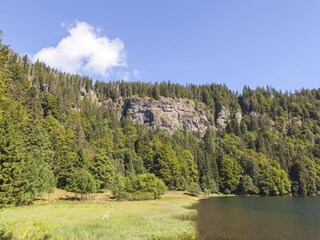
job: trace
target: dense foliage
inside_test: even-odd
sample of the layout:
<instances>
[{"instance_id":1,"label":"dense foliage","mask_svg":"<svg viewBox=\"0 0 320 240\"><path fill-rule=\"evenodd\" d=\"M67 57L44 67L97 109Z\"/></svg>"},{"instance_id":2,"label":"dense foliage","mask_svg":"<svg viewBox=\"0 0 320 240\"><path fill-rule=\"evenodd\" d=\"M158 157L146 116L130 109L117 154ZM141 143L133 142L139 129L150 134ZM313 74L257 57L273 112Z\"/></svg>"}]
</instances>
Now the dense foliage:
<instances>
[{"instance_id":1,"label":"dense foliage","mask_svg":"<svg viewBox=\"0 0 320 240\"><path fill-rule=\"evenodd\" d=\"M155 199L160 198L160 196L164 194L166 190L166 187L163 181L158 178L153 174L147 173L148 174L133 175L126 177L118 176L115 178L114 185L112 189L113 195L119 200L123 199L132 200L140 200Z\"/></svg>"},{"instance_id":2,"label":"dense foliage","mask_svg":"<svg viewBox=\"0 0 320 240\"><path fill-rule=\"evenodd\" d=\"M13 53L7 46L0 44L0 205L16 205L29 203L46 192L52 192L55 187L68 189L83 195L105 189L113 189L116 198L121 198L127 194L131 199L156 198L162 194L165 188L176 190L189 190L196 194L200 190L213 193L217 192L241 194L285 195L291 193L297 195L316 195L320 190L320 89L308 90L304 89L291 93L278 91L271 87L252 89L245 86L242 93L234 93L223 85L182 85L165 82L160 83L126 82L120 81L107 83L96 81L94 86L90 78L60 72L47 66L41 62L31 63L26 56L22 57ZM158 99L162 96L177 98L187 98L193 100L196 104L203 103L212 125L203 136L195 132L177 131L171 135L158 130L151 130L145 126L134 125L129 119L119 117L118 113L102 104L96 104L85 92L95 91L100 102L110 98L114 100L136 96ZM214 128L218 114L224 107L230 110L230 118L226 128L218 130ZM238 123L236 116L240 110L243 119Z\"/></svg>"}]
</instances>

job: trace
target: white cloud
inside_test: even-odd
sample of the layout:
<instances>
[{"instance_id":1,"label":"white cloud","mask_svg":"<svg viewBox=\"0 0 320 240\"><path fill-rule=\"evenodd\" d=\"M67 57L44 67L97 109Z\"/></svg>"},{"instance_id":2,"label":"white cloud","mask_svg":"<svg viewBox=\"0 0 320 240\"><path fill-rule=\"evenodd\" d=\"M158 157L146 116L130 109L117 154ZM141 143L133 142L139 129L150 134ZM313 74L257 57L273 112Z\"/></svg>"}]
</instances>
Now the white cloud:
<instances>
[{"instance_id":1,"label":"white cloud","mask_svg":"<svg viewBox=\"0 0 320 240\"><path fill-rule=\"evenodd\" d=\"M106 76L110 73L112 68L117 67L126 67L126 53L124 44L119 38L109 39L108 37L100 35L101 29L92 26L85 22L78 21L74 26L68 29L69 34L59 42L56 47L48 47L42 49L34 55L33 59L36 60L38 59L53 67L66 72L95 75Z\"/></svg>"}]
</instances>

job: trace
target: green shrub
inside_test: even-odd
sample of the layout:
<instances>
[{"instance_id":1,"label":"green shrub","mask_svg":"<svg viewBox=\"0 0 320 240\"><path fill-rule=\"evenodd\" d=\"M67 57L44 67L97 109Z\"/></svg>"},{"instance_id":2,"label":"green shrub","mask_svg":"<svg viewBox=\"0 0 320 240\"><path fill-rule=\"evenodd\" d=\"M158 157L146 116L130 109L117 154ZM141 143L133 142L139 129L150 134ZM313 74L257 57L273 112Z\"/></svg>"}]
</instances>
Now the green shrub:
<instances>
[{"instance_id":1,"label":"green shrub","mask_svg":"<svg viewBox=\"0 0 320 240\"><path fill-rule=\"evenodd\" d=\"M118 200L126 199L127 197L127 195L125 189L125 178L119 175L116 175L116 176L113 183L112 189L112 193L113 197L117 199Z\"/></svg>"},{"instance_id":2,"label":"green shrub","mask_svg":"<svg viewBox=\"0 0 320 240\"><path fill-rule=\"evenodd\" d=\"M83 194L87 194L96 192L96 183L93 177L88 171L84 170L79 170L72 174L70 178L68 180L68 185L67 185L69 190L76 193L80 193L82 198Z\"/></svg>"},{"instance_id":3,"label":"green shrub","mask_svg":"<svg viewBox=\"0 0 320 240\"><path fill-rule=\"evenodd\" d=\"M148 174L143 174L135 176L125 177L117 176L113 185L112 192L114 197L118 200L126 199L127 200L148 200L160 198L160 196L164 194L166 190L166 187L163 181L158 178L153 174L147 173Z\"/></svg>"},{"instance_id":4,"label":"green shrub","mask_svg":"<svg viewBox=\"0 0 320 240\"><path fill-rule=\"evenodd\" d=\"M199 184L192 182L189 186L187 190L191 195L195 195L196 196L200 194L201 190Z\"/></svg>"}]
</instances>

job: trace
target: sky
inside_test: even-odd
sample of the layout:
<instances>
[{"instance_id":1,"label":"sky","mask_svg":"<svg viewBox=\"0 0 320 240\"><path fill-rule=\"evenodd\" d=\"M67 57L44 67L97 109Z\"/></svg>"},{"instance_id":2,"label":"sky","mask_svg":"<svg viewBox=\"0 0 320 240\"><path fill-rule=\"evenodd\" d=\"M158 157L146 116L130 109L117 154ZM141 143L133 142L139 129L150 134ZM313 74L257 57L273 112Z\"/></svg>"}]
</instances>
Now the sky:
<instances>
[{"instance_id":1,"label":"sky","mask_svg":"<svg viewBox=\"0 0 320 240\"><path fill-rule=\"evenodd\" d=\"M200 0L196 1L188 0L93 0L89 1L41 0L20 1L16 0L6 0L1 2L0 15L0 28L3 32L3 43L8 44L18 53L27 54L33 61L39 59L63 71L88 75L95 80L106 81L123 79L127 81L139 80L148 82L167 81L183 84L225 83L232 90L241 92L244 85L253 87L269 85L281 90L293 91L303 88L320 88L320 0Z\"/></svg>"}]
</instances>

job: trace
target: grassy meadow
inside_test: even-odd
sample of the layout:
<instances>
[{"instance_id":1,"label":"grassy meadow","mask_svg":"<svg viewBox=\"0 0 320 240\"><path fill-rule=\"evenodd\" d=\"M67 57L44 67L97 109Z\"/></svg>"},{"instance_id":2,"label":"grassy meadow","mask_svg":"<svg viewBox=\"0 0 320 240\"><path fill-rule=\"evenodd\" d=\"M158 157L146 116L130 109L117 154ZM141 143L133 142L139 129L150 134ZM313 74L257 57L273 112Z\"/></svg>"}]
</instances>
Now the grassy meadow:
<instances>
[{"instance_id":1,"label":"grassy meadow","mask_svg":"<svg viewBox=\"0 0 320 240\"><path fill-rule=\"evenodd\" d=\"M24 207L17 207L0 210L0 239L66 239L70 240L91 239L194 239L196 236L196 227L194 222L190 219L192 215L196 214L196 211L188 208L198 199L179 193L168 193L159 200L122 202L110 201L95 201L91 200L85 201L71 201L61 200L41 201L37 202L33 205ZM105 214L109 217L103 220Z\"/></svg>"}]
</instances>

